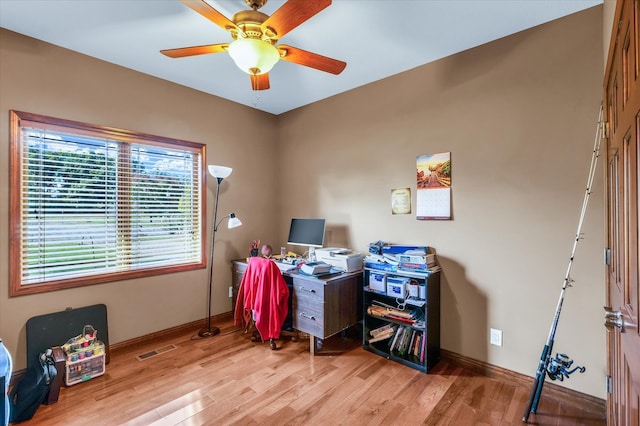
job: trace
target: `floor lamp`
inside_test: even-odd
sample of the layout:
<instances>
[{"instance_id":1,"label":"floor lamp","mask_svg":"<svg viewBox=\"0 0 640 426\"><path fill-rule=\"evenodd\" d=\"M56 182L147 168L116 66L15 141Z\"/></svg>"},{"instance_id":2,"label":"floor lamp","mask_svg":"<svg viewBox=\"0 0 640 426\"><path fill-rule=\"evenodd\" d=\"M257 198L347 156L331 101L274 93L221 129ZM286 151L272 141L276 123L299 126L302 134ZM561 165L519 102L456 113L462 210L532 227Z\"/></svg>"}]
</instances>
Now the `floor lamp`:
<instances>
[{"instance_id":1,"label":"floor lamp","mask_svg":"<svg viewBox=\"0 0 640 426\"><path fill-rule=\"evenodd\" d=\"M207 322L207 327L200 330L198 334L201 337L211 337L216 335L220 332L219 328L211 325L211 308L212 296L213 274L213 268L215 241L215 237L219 226L224 219L228 219L228 228L231 229L242 225L242 223L233 212L218 221L217 216L220 183L231 174L232 168L224 166L214 165L208 165L208 172L217 180L214 212L213 227L211 239L211 244L209 266L208 307Z\"/></svg>"}]
</instances>

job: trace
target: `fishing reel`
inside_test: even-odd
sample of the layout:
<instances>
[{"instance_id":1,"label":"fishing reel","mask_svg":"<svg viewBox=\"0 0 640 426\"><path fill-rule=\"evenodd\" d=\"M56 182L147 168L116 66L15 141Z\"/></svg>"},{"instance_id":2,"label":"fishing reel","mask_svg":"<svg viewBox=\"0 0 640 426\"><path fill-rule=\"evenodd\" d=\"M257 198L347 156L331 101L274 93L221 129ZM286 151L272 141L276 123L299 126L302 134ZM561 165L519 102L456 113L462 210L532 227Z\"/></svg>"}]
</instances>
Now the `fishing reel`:
<instances>
[{"instance_id":1,"label":"fishing reel","mask_svg":"<svg viewBox=\"0 0 640 426\"><path fill-rule=\"evenodd\" d=\"M551 380L556 380L563 381L564 377L569 378L571 374L575 373L577 371L581 373L585 372L586 368L581 366L577 366L571 369L573 362L566 354L562 354L558 353L555 358L550 360L549 364L547 367L547 374Z\"/></svg>"}]
</instances>

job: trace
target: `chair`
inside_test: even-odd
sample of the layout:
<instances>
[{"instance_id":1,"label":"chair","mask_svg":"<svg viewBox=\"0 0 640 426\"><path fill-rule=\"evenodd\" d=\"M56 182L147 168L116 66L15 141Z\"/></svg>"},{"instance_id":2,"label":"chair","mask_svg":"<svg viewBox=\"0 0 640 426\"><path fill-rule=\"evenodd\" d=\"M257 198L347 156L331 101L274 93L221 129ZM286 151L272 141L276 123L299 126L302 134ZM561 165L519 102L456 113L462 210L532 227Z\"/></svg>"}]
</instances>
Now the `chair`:
<instances>
[{"instance_id":1,"label":"chair","mask_svg":"<svg viewBox=\"0 0 640 426\"><path fill-rule=\"evenodd\" d=\"M277 265L269 259L260 257L251 257L239 287L234 314L234 325L245 327L245 334L254 325L262 341L269 340L271 350L277 349L275 340L280 338L283 325L289 311L289 301L290 291Z\"/></svg>"}]
</instances>

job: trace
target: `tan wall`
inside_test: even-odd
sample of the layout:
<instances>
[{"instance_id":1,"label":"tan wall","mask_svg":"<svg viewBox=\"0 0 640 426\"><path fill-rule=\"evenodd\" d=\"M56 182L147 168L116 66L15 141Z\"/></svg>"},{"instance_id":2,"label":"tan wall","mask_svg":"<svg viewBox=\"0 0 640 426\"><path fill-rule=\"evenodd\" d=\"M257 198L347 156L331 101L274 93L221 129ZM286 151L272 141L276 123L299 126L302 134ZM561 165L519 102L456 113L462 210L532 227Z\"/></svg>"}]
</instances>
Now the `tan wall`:
<instances>
[{"instance_id":1,"label":"tan wall","mask_svg":"<svg viewBox=\"0 0 640 426\"><path fill-rule=\"evenodd\" d=\"M370 242L379 240L402 244L426 244L435 248L442 266L442 348L533 376L550 327L569 260L585 190L601 97L602 67L602 6L590 10L523 32L294 111L278 117L280 157L285 165L282 183L297 197L282 197L281 229L289 216L313 214L326 217L330 227L339 229L334 238L364 252ZM568 386L604 398L605 344L602 311L604 297L603 236L603 167L601 163L572 272L576 285L568 290L556 341L556 350L566 352L589 371L564 383ZM410 186L415 210L416 156L451 151L454 219L450 221L417 221L414 215L392 216L390 190ZM504 330L504 347L489 346L489 327Z\"/></svg>"},{"instance_id":2,"label":"tan wall","mask_svg":"<svg viewBox=\"0 0 640 426\"><path fill-rule=\"evenodd\" d=\"M602 7L595 8L275 117L7 32L0 33L0 145L8 152L7 110L15 109L208 143L208 160L236 168L222 197L221 210L237 212L246 226L220 234L216 251L216 313L227 311L228 260L244 255L248 241L258 237L277 246L285 240L290 216L322 216L328 219L327 243L366 251L368 243L379 239L395 243L426 244L435 247L444 270L442 285L442 348L532 376L549 329L572 246L584 192L600 98L602 75ZM204 317L207 274L205 270L12 299L8 299L8 174L0 176L0 242L0 334L18 359L17 368L24 368L24 324L29 317L74 306L107 303L111 338L114 343ZM571 355L589 371L564 384L604 399L605 344L601 308L604 298L602 178L599 173L584 227L585 239L581 242L572 273L576 283L567 295L555 348ZM448 151L452 152L454 221L416 221L415 215L395 216L390 215L390 190L410 186L415 210L415 156ZM488 345L489 327L504 329L504 347ZM256 173L267 170L277 185L256 190ZM265 135L258 144L237 136L235 129ZM8 170L7 156L0 156L0 170Z\"/></svg>"},{"instance_id":3,"label":"tan wall","mask_svg":"<svg viewBox=\"0 0 640 426\"><path fill-rule=\"evenodd\" d=\"M247 256L249 243L254 238L275 239L276 231L272 226L276 208L276 188L259 184L258 171L271 170L276 161L275 150L274 116L199 92L75 53L4 30L0 30L0 168L0 296L0 335L16 360L15 369L25 368L25 322L33 316L99 303L107 304L110 341L114 343L204 318L207 312L207 269L28 296L8 298L9 220L9 150L8 111L12 109L198 142L207 143L207 163L234 167L233 174L221 184L219 217L234 210L245 225L232 231L221 226L217 236L212 313L217 314L232 310L227 287L231 285L229 260ZM208 212L213 212L215 179L208 179ZM250 137L260 133L259 142Z\"/></svg>"}]
</instances>

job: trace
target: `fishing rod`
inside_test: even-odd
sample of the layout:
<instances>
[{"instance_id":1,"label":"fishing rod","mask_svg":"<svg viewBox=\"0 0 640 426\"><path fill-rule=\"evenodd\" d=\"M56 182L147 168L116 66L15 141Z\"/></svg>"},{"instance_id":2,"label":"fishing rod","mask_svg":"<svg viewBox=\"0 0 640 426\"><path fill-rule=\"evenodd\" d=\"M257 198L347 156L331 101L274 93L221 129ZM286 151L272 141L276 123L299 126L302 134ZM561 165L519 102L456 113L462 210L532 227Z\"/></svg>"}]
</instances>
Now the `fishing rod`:
<instances>
[{"instance_id":1,"label":"fishing rod","mask_svg":"<svg viewBox=\"0 0 640 426\"><path fill-rule=\"evenodd\" d=\"M601 103L599 114L590 168L581 212L571 254L550 331L542 351L534 380L523 416L522 421L527 424L530 413L536 413L545 379L547 374L551 380L557 380L561 381L577 371L583 373L587 368L579 366L572 368L573 362L566 354L556 354L555 358L551 358L557 328L566 289L571 286L572 280L570 275L578 242L582 237L582 228L592 188L604 130L603 115L603 108Z\"/></svg>"}]
</instances>

